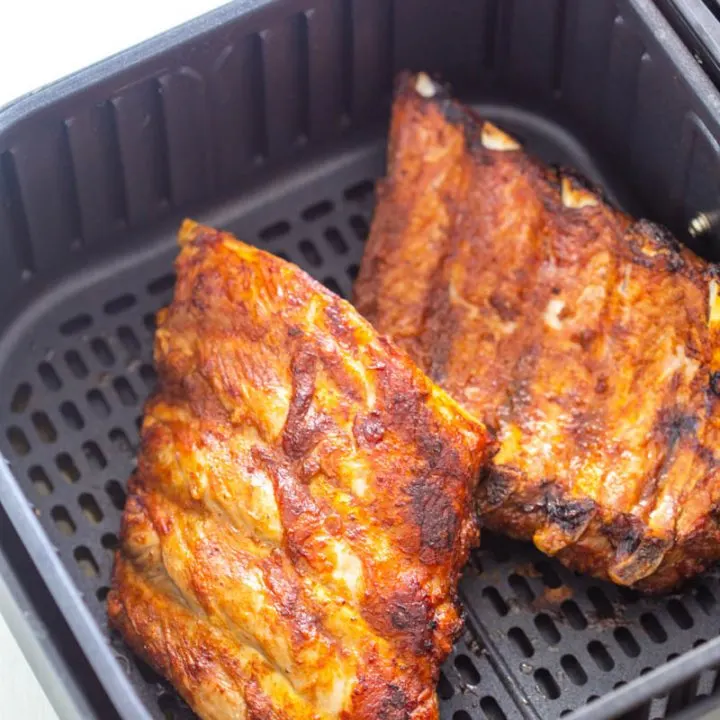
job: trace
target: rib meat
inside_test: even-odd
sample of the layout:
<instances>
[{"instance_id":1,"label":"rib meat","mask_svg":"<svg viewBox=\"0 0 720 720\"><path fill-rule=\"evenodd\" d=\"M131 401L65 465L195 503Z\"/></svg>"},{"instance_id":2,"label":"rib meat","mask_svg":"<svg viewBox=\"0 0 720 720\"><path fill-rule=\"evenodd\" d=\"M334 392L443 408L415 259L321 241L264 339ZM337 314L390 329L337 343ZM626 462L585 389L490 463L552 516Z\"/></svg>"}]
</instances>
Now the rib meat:
<instances>
[{"instance_id":1,"label":"rib meat","mask_svg":"<svg viewBox=\"0 0 720 720\"><path fill-rule=\"evenodd\" d=\"M131 480L108 606L110 619L131 647L171 681L201 718L244 720L355 719L426 720L438 717L435 687L440 666L460 625L455 599L457 578L477 535L473 509L475 479L490 445L485 429L420 372L405 353L380 336L351 307L290 264L221 233L187 221L181 230L175 297L169 308L160 312L154 352L160 387L146 406L138 471Z\"/></svg>"},{"instance_id":2,"label":"rib meat","mask_svg":"<svg viewBox=\"0 0 720 720\"><path fill-rule=\"evenodd\" d=\"M573 176L544 167L522 151L518 142L454 100L425 75L401 80L392 118L388 178L379 185L379 201L355 291L356 306L377 328L405 347L423 369L468 410L496 429L501 448L479 486L479 507L483 524L533 542L571 567L626 585L651 590L667 589L720 557L717 515L720 486L716 448L720 447L718 400L720 392L720 309L718 269L695 256L661 228L616 211Z\"/></svg>"}]
</instances>

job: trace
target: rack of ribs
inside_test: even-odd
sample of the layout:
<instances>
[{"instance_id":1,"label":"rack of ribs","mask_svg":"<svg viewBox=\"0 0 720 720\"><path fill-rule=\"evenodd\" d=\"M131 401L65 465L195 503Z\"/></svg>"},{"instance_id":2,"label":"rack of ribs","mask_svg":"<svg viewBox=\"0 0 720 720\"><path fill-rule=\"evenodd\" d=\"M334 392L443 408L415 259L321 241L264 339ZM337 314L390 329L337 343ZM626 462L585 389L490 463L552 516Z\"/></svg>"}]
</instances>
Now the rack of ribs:
<instances>
[{"instance_id":1,"label":"rack of ribs","mask_svg":"<svg viewBox=\"0 0 720 720\"><path fill-rule=\"evenodd\" d=\"M494 446L484 427L437 387L392 342L378 335L356 311L293 265L217 231L186 221L181 231L175 295L171 305L159 313L154 353L160 385L146 407L137 472L131 479L108 605L110 620L133 649L172 682L202 719L350 720L434 720L439 716L435 690L439 669L460 626L455 592L459 574L477 537L473 498L479 469Z\"/></svg>"},{"instance_id":2,"label":"rack of ribs","mask_svg":"<svg viewBox=\"0 0 720 720\"><path fill-rule=\"evenodd\" d=\"M380 332L390 335L439 384L472 413L496 430L501 448L480 483L478 499L481 524L534 543L570 567L643 590L666 590L719 559L720 441L720 305L718 269L680 245L667 231L646 221L637 221L613 208L574 175L544 166L522 151L520 143L460 103L426 75L401 79L393 111L387 178L379 184L377 208L355 290L355 304Z\"/></svg>"}]
</instances>

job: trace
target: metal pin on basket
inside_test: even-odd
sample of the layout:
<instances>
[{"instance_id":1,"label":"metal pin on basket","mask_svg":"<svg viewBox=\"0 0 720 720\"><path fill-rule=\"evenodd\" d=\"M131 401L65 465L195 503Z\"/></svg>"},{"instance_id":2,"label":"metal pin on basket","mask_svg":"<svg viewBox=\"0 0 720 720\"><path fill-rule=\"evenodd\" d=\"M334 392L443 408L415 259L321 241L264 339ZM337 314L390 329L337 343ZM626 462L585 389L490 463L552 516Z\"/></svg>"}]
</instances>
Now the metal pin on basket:
<instances>
[{"instance_id":1,"label":"metal pin on basket","mask_svg":"<svg viewBox=\"0 0 720 720\"><path fill-rule=\"evenodd\" d=\"M720 210L715 210L711 211L698 213L690 222L688 226L688 232L693 237L699 237L713 230L717 229L720 224Z\"/></svg>"}]
</instances>

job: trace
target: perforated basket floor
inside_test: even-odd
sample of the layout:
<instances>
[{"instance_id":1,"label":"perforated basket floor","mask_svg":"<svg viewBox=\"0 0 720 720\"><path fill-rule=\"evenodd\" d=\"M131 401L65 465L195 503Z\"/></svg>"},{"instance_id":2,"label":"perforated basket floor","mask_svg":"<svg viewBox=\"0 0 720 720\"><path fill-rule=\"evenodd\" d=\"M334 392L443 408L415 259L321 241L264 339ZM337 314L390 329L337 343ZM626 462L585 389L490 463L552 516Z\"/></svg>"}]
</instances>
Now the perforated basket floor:
<instances>
[{"instance_id":1,"label":"perforated basket floor","mask_svg":"<svg viewBox=\"0 0 720 720\"><path fill-rule=\"evenodd\" d=\"M172 226L132 251L119 254L112 262L79 272L47 292L23 314L0 342L6 351L0 368L2 448L22 489L98 624L107 632L105 601L128 477L133 468L143 403L156 380L151 363L154 313L170 300L173 288L172 259L176 253ZM720 585L716 576L706 575L680 596L653 600L570 573L529 547L485 534L482 549L475 554L462 582L461 594L467 610L467 629L443 669L438 689L445 719L556 718L565 715L715 636L720 628ZM200 214L197 219L232 230L242 237L301 265L335 291L348 296L360 259L373 207L373 180L383 171L383 138L330 158L311 172L297 172L257 193ZM153 717L189 718L192 713L153 671L129 653L118 637L109 637L113 650ZM532 117L505 112L500 121L518 132L547 159L574 165L597 181L597 173L566 150L577 146L558 129L535 124ZM716 672L709 670L673 694L653 699L636 717L660 718L715 690Z\"/></svg>"}]
</instances>

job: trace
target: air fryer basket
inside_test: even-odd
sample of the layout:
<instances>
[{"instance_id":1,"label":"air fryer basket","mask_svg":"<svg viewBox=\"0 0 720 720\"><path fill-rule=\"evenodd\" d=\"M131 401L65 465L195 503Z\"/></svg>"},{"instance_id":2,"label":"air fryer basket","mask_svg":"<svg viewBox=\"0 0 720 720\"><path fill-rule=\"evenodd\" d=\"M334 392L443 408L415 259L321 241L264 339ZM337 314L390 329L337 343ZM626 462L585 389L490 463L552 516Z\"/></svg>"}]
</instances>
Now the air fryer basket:
<instances>
[{"instance_id":1,"label":"air fryer basket","mask_svg":"<svg viewBox=\"0 0 720 720\"><path fill-rule=\"evenodd\" d=\"M223 9L7 108L0 116L0 448L9 466L0 463L0 500L73 632L121 716L128 718L192 717L172 689L107 630L105 601L128 475L133 469L143 402L155 382L151 358L154 312L172 298L175 231L184 214L228 230L297 263L338 293L348 296L360 260L373 208L373 182L382 172L392 77L401 68L436 70L483 113L514 132L542 159L574 167L602 186L614 203L668 225L679 235L698 212L715 209L719 175L720 98L650 0L246 0ZM445 720L537 718L668 717L715 691L720 663L720 577L709 572L675 596L652 599L569 572L530 547L486 534L460 585L468 626L443 670L438 689ZM694 241L693 248L711 259L720 254L712 235Z\"/></svg>"}]
</instances>

